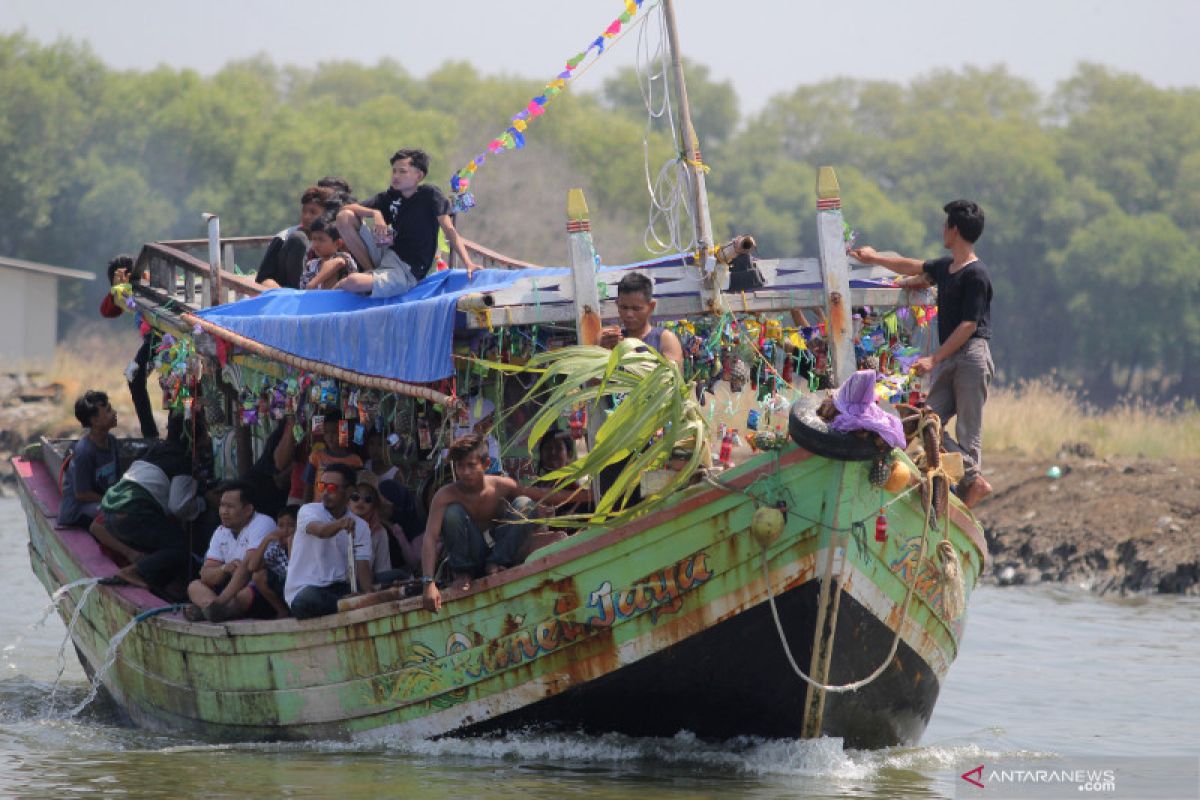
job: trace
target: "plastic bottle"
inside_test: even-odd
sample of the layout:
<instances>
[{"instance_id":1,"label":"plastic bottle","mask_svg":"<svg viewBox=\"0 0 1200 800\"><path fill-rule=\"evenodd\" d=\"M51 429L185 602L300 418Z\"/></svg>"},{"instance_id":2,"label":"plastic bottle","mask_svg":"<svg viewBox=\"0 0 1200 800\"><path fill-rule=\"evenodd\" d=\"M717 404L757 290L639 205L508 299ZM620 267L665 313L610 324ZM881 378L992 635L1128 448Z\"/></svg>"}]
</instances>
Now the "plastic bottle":
<instances>
[{"instance_id":1,"label":"plastic bottle","mask_svg":"<svg viewBox=\"0 0 1200 800\"><path fill-rule=\"evenodd\" d=\"M726 466L731 466L731 456L733 444L733 438L732 429L726 431L722 439L719 456L719 462Z\"/></svg>"},{"instance_id":2,"label":"plastic bottle","mask_svg":"<svg viewBox=\"0 0 1200 800\"><path fill-rule=\"evenodd\" d=\"M886 515L881 512L877 517L875 525L875 541L881 543L886 543L887 539L887 528L888 524Z\"/></svg>"}]
</instances>

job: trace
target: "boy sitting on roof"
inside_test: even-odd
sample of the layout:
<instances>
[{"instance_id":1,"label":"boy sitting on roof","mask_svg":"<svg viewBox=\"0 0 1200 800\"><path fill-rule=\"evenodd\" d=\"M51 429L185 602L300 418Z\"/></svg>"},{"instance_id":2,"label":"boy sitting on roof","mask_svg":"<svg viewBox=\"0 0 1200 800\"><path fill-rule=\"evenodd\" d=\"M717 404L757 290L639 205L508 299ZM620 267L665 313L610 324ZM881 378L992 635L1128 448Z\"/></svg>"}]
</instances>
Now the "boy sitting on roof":
<instances>
[{"instance_id":1,"label":"boy sitting on roof","mask_svg":"<svg viewBox=\"0 0 1200 800\"><path fill-rule=\"evenodd\" d=\"M425 609L435 612L441 607L441 594L434 580L440 547L444 544L447 560L456 582L482 577L522 563L532 550L561 538L557 533L548 541L542 541L533 535L537 524L528 521L536 502L563 503L574 499L579 490L553 493L547 488L523 486L511 478L485 474L488 459L485 439L477 432L455 439L449 449L449 459L454 469L455 481L439 490L432 500L423 544L422 561Z\"/></svg>"},{"instance_id":2,"label":"boy sitting on roof","mask_svg":"<svg viewBox=\"0 0 1200 800\"><path fill-rule=\"evenodd\" d=\"M449 201L435 185L422 183L429 170L429 156L420 149L400 149L391 157L392 175L390 187L364 203L349 203L337 214L337 223L347 248L364 272L347 276L335 287L377 298L384 298L403 294L427 275L435 260L439 225L445 234L446 240L464 264L470 277L478 267L473 263L456 230L450 215ZM370 226L362 221L371 217Z\"/></svg>"},{"instance_id":3,"label":"boy sitting on roof","mask_svg":"<svg viewBox=\"0 0 1200 800\"><path fill-rule=\"evenodd\" d=\"M188 585L187 594L193 605L185 609L185 616L194 621L201 619L215 621L248 614L258 617L274 616L274 609L249 586L237 593L234 603L217 605L218 594L228 585L250 550L258 548L265 537L275 530L275 523L267 516L256 511L248 483L238 482L227 485L221 495L218 509L221 523L212 536L199 577Z\"/></svg>"},{"instance_id":4,"label":"boy sitting on roof","mask_svg":"<svg viewBox=\"0 0 1200 800\"><path fill-rule=\"evenodd\" d=\"M325 216L313 221L310 228L311 250L315 257L307 262L299 285L299 289L332 289L347 275L358 272L358 266L352 255L345 251L343 241L332 216Z\"/></svg>"},{"instance_id":5,"label":"boy sitting on roof","mask_svg":"<svg viewBox=\"0 0 1200 800\"><path fill-rule=\"evenodd\" d=\"M319 186L311 186L301 194L299 223L277 233L269 245L256 274L255 281L267 288L298 288L305 264L306 256L310 245L309 226L326 212L327 205L334 196L333 190Z\"/></svg>"}]
</instances>

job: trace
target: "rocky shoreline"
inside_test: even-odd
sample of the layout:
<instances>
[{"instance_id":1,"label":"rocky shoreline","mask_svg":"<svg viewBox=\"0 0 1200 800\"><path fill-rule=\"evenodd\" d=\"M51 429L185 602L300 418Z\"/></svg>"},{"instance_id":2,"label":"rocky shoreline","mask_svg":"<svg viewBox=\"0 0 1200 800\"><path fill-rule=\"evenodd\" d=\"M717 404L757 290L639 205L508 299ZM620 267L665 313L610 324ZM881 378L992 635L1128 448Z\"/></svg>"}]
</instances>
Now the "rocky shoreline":
<instances>
[{"instance_id":1,"label":"rocky shoreline","mask_svg":"<svg viewBox=\"0 0 1200 800\"><path fill-rule=\"evenodd\" d=\"M1002 585L1027 585L1047 582L1067 583L1102 594L1162 593L1196 595L1200 593L1200 461L1177 461L1139 458L1090 458L1064 454L1051 461L1016 456L987 454L986 470L995 493L975 510L985 530L991 562L984 581Z\"/></svg>"},{"instance_id":2,"label":"rocky shoreline","mask_svg":"<svg viewBox=\"0 0 1200 800\"><path fill-rule=\"evenodd\" d=\"M43 384L32 381L23 373L0 373L0 497L10 493L15 482L15 476L11 463L12 457L21 453L27 444L37 440L40 435L58 435L66 432L61 421L60 405L65 387L58 383Z\"/></svg>"}]
</instances>

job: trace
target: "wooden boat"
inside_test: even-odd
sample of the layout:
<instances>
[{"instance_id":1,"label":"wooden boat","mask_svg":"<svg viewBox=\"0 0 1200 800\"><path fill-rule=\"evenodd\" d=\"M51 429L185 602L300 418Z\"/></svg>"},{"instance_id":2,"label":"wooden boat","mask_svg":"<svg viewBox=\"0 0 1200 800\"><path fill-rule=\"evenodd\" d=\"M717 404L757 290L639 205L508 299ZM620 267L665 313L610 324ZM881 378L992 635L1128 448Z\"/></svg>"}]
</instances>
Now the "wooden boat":
<instances>
[{"instance_id":1,"label":"wooden boat","mask_svg":"<svg viewBox=\"0 0 1200 800\"><path fill-rule=\"evenodd\" d=\"M338 614L320 619L192 623L151 593L131 587L73 587L58 606L83 664L136 725L221 740L356 739L474 734L536 725L666 736L684 729L706 737L841 737L853 748L917 742L964 634L965 602L984 566L986 547L978 522L955 500L932 522L918 482L893 494L870 485L870 462L787 444L687 488L627 523L591 526L517 567L446 593L443 611L435 616L393 590L348 599ZM726 266L686 255L638 267L654 279L663 316L697 314L734 304L748 311L773 311L806 305L826 308L834 373L843 380L855 366L848 306L896 305L912 299L870 280L876 273L847 261L836 181L830 169L817 181L821 259L759 262L766 286L729 298ZM208 241L154 243L143 248L139 261L153 276L135 300L158 329L194 339L199 350L233 359L260 359L379 389L450 403L438 390L263 347L196 315L199 309L258 294L259 286L220 269L255 240L221 239L213 224ZM571 271L538 284L535 310L526 283L461 301L463 327L582 320L588 313L611 317L620 270L596 273L585 204L580 193L568 207ZM29 520L31 564L48 592L117 569L86 531L57 528L59 452L47 442L39 455L15 460L21 498ZM754 524L756 510L781 504L787 511L782 530L766 531ZM524 266L473 245L476 257L493 265ZM867 534L884 507L891 526L884 537ZM208 264L190 252L208 244Z\"/></svg>"}]
</instances>

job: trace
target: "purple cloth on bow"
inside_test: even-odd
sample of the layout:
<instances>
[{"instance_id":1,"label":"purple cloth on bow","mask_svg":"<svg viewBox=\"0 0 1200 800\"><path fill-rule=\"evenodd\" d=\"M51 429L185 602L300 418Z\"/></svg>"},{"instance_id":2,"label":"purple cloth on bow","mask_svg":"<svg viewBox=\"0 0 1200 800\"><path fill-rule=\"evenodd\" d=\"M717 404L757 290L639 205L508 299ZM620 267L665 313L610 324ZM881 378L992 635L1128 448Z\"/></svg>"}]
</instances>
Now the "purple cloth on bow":
<instances>
[{"instance_id":1,"label":"purple cloth on bow","mask_svg":"<svg viewBox=\"0 0 1200 800\"><path fill-rule=\"evenodd\" d=\"M873 370L858 370L835 393L833 400L839 414L830 424L831 429L846 433L859 430L866 430L879 434L890 446L903 448L907 445L901 420L885 411L877 405L875 396L876 374Z\"/></svg>"}]
</instances>

